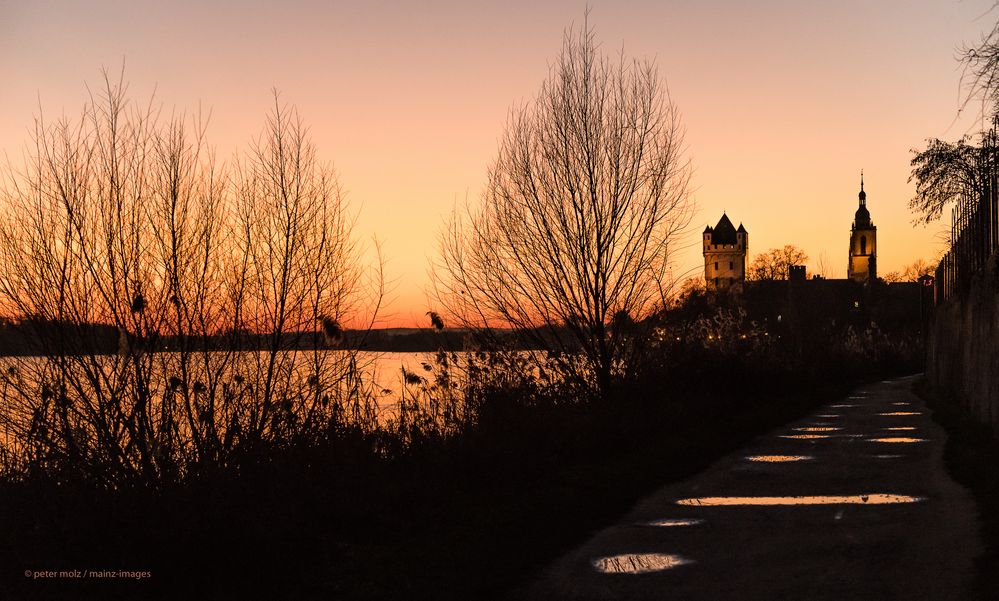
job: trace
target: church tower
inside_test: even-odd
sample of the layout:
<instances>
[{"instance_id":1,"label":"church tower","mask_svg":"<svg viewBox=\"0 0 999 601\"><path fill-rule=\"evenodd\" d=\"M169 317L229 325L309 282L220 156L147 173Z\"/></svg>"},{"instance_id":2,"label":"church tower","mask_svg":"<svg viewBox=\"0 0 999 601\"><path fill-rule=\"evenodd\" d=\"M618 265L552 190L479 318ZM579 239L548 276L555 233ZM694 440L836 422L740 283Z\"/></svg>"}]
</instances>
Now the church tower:
<instances>
[{"instance_id":1,"label":"church tower","mask_svg":"<svg viewBox=\"0 0 999 601\"><path fill-rule=\"evenodd\" d=\"M737 230L724 212L715 228L706 227L703 234L703 252L705 263L704 275L706 286L709 290L724 290L736 285L740 285L745 281L746 263L748 248L748 232L741 223Z\"/></svg>"},{"instance_id":2,"label":"church tower","mask_svg":"<svg viewBox=\"0 0 999 601\"><path fill-rule=\"evenodd\" d=\"M855 214L855 218L851 231L848 272L848 278L861 283L866 283L875 280L877 276L876 267L876 228L873 224L866 203L866 195L863 185L863 175L861 171L861 180L859 196L859 206Z\"/></svg>"}]
</instances>

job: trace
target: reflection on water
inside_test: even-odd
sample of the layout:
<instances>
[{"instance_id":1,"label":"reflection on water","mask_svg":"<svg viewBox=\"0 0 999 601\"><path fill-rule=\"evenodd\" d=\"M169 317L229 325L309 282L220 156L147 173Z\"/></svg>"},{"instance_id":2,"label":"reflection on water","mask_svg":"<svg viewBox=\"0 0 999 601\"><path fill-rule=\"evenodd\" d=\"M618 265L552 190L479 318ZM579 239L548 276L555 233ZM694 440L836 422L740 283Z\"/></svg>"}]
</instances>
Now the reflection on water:
<instances>
[{"instance_id":1,"label":"reflection on water","mask_svg":"<svg viewBox=\"0 0 999 601\"><path fill-rule=\"evenodd\" d=\"M892 405L899 406L907 406L912 404L908 402L907 402L893 402Z\"/></svg>"},{"instance_id":2,"label":"reflection on water","mask_svg":"<svg viewBox=\"0 0 999 601\"><path fill-rule=\"evenodd\" d=\"M754 456L749 456L745 457L746 460L757 462L778 463L802 461L814 459L814 456L788 455L758 455Z\"/></svg>"},{"instance_id":3,"label":"reflection on water","mask_svg":"<svg viewBox=\"0 0 999 601\"><path fill-rule=\"evenodd\" d=\"M791 439L803 439L807 440L818 439L826 439L830 437L828 435L808 434L800 434L798 435L781 435L780 438Z\"/></svg>"},{"instance_id":4,"label":"reflection on water","mask_svg":"<svg viewBox=\"0 0 999 601\"><path fill-rule=\"evenodd\" d=\"M896 454L878 454L880 455L875 455L876 458L881 459L891 459L900 458L904 457L904 455Z\"/></svg>"},{"instance_id":5,"label":"reflection on water","mask_svg":"<svg viewBox=\"0 0 999 601\"><path fill-rule=\"evenodd\" d=\"M705 520L693 518L691 519L662 519L646 522L644 525L656 527L673 527L692 526L702 524Z\"/></svg>"},{"instance_id":6,"label":"reflection on water","mask_svg":"<svg viewBox=\"0 0 999 601\"><path fill-rule=\"evenodd\" d=\"M836 505L845 504L872 505L909 503L923 501L923 497L883 493L871 494L827 496L788 496L766 497L741 496L723 497L704 497L681 499L675 502L679 505L694 506L779 506L802 505Z\"/></svg>"},{"instance_id":7,"label":"reflection on water","mask_svg":"<svg viewBox=\"0 0 999 601\"><path fill-rule=\"evenodd\" d=\"M843 429L840 427L795 427L793 430L803 432L825 432L838 431Z\"/></svg>"},{"instance_id":8,"label":"reflection on water","mask_svg":"<svg viewBox=\"0 0 999 601\"><path fill-rule=\"evenodd\" d=\"M910 426L901 426L899 427L891 427L885 428L886 430L893 431L911 431L916 430L916 427Z\"/></svg>"},{"instance_id":9,"label":"reflection on water","mask_svg":"<svg viewBox=\"0 0 999 601\"><path fill-rule=\"evenodd\" d=\"M830 408L851 408L858 407L858 405L854 404L836 404L834 405L829 405Z\"/></svg>"},{"instance_id":10,"label":"reflection on water","mask_svg":"<svg viewBox=\"0 0 999 601\"><path fill-rule=\"evenodd\" d=\"M885 412L878 415L885 416L908 416L921 415L921 412Z\"/></svg>"},{"instance_id":11,"label":"reflection on water","mask_svg":"<svg viewBox=\"0 0 999 601\"><path fill-rule=\"evenodd\" d=\"M841 416L838 414L817 414L816 417L827 419L830 418L837 418Z\"/></svg>"},{"instance_id":12,"label":"reflection on water","mask_svg":"<svg viewBox=\"0 0 999 601\"><path fill-rule=\"evenodd\" d=\"M638 574L662 571L694 562L678 555L653 553L644 554L626 554L604 557L593 560L592 565L597 571L608 574Z\"/></svg>"},{"instance_id":13,"label":"reflection on water","mask_svg":"<svg viewBox=\"0 0 999 601\"><path fill-rule=\"evenodd\" d=\"M927 439L916 438L902 437L886 437L884 438L878 438L868 439L872 442L889 443L914 443L923 442Z\"/></svg>"}]
</instances>

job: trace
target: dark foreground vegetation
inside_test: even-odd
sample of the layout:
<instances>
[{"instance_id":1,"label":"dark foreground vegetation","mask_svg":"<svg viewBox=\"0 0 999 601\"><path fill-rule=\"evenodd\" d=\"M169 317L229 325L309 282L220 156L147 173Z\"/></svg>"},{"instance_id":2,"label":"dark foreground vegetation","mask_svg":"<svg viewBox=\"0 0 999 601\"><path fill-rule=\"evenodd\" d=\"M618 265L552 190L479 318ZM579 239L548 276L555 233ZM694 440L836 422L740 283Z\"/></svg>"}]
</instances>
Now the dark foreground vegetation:
<instances>
[{"instance_id":1,"label":"dark foreground vegetation","mask_svg":"<svg viewBox=\"0 0 999 601\"><path fill-rule=\"evenodd\" d=\"M947 430L948 436L944 458L949 471L955 480L970 490L976 501L984 549L977 561L976 589L980 599L992 599L999 588L999 474L994 467L999 464L999 441L992 430L972 417L957 400L930 388L924 379L915 385L915 392L925 399L933 412L933 418Z\"/></svg>"},{"instance_id":2,"label":"dark foreground vegetation","mask_svg":"<svg viewBox=\"0 0 999 601\"><path fill-rule=\"evenodd\" d=\"M808 345L803 356L766 336L739 311L719 309L671 329L688 332L688 338L650 339L635 377L615 382L611 399L588 394L581 384L534 369L524 353L498 350L469 355L439 352L421 377L411 373L400 415L386 423L364 422L359 416L327 421L322 432L304 432L242 453L227 465L197 469L170 481L121 480L112 487L41 461L0 485L0 564L7 566L2 583L5 598L197 599L471 599L516 598L519 587L548 562L627 510L638 498L666 482L691 474L753 437L845 392L855 381L918 370L919 349L889 336L849 335ZM150 575L119 578L27 577L28 571L122 570ZM455 389L458 378L473 382Z\"/></svg>"}]
</instances>

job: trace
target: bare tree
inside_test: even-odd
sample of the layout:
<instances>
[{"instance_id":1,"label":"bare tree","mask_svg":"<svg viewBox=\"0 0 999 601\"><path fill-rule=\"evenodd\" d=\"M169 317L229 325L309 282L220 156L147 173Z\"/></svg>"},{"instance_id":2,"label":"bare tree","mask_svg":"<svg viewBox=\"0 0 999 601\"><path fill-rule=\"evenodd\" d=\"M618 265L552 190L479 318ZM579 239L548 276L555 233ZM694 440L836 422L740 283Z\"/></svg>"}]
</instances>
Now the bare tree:
<instances>
[{"instance_id":1,"label":"bare tree","mask_svg":"<svg viewBox=\"0 0 999 601\"><path fill-rule=\"evenodd\" d=\"M790 266L801 265L807 263L808 257L804 251L793 245L785 245L784 247L771 249L762 254L756 255L747 270L746 278L753 281L784 280L789 279Z\"/></svg>"},{"instance_id":2,"label":"bare tree","mask_svg":"<svg viewBox=\"0 0 999 601\"><path fill-rule=\"evenodd\" d=\"M962 68L961 84L964 89L964 98L961 106L962 110L972 103L979 103L978 115L985 120L996 115L999 104L999 22L997 22L988 33L984 34L976 45L966 45L959 49L958 58Z\"/></svg>"},{"instance_id":3,"label":"bare tree","mask_svg":"<svg viewBox=\"0 0 999 601\"><path fill-rule=\"evenodd\" d=\"M828 256L825 251L821 252L816 262L816 272L823 278L830 278L832 275L832 270L829 264Z\"/></svg>"},{"instance_id":4,"label":"bare tree","mask_svg":"<svg viewBox=\"0 0 999 601\"><path fill-rule=\"evenodd\" d=\"M898 282L918 282L920 277L927 275L932 275L936 269L936 264L928 262L921 258L911 264L906 266L900 271L890 272L881 279L889 283Z\"/></svg>"},{"instance_id":5,"label":"bare tree","mask_svg":"<svg viewBox=\"0 0 999 601\"><path fill-rule=\"evenodd\" d=\"M663 305L670 282L669 263L677 234L689 224L691 207L687 192L689 168L683 152L680 115L652 64L599 54L593 31L585 26L581 32L566 31L561 53L534 101L512 111L480 205L456 212L443 235L437 286L439 300L458 323L476 328L509 327L521 344L561 351L565 368L591 383L600 395L607 397L615 371L626 368L630 345L625 326L641 320Z\"/></svg>"},{"instance_id":6,"label":"bare tree","mask_svg":"<svg viewBox=\"0 0 999 601\"><path fill-rule=\"evenodd\" d=\"M0 416L11 435L6 442L26 462L110 485L133 479L151 483L178 478L203 466L226 466L265 444L293 440L325 428L342 416L344 399L358 386L354 353L322 353L318 341L331 338L357 306L362 285L350 219L332 168L320 163L295 113L277 103L258 145L232 176L206 149L204 120L196 117L192 129L183 115L161 122L154 106L130 104L123 83L106 78L103 91L92 97L78 122L36 123L35 149L22 173L10 173L2 193L3 217L0 226L0 298L6 313L35 332L40 356L13 361L0 373L4 394Z\"/></svg>"}]
</instances>

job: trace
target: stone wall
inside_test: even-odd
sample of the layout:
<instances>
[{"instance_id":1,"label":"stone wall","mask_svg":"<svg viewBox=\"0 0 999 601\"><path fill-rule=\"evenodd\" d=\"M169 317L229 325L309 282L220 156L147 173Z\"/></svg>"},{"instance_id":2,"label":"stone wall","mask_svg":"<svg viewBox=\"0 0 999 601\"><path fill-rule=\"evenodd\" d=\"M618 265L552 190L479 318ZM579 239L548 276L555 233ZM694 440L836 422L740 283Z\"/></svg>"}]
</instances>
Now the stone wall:
<instances>
[{"instance_id":1,"label":"stone wall","mask_svg":"<svg viewBox=\"0 0 999 601\"><path fill-rule=\"evenodd\" d=\"M984 270L974 276L969 289L935 308L929 332L926 373L931 386L957 398L978 420L999 432L999 258L993 256Z\"/></svg>"}]
</instances>

